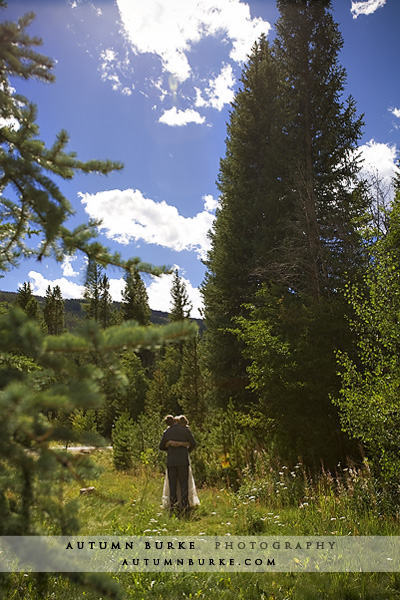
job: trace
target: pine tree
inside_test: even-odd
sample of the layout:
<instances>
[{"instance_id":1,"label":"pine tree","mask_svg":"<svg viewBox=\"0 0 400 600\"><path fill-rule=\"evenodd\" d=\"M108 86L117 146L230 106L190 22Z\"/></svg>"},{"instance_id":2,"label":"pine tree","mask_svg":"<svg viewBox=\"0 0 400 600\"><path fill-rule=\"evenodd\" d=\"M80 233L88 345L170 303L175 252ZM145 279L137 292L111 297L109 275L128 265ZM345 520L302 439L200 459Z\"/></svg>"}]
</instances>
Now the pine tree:
<instances>
[{"instance_id":1,"label":"pine tree","mask_svg":"<svg viewBox=\"0 0 400 600\"><path fill-rule=\"evenodd\" d=\"M50 534L71 535L79 531L76 500L60 500L60 484L70 478L82 481L93 476L93 465L53 445L71 439L72 432L64 427L54 427L45 416L47 412L56 412L62 406L66 411L99 409L102 403L101 382L106 375L118 377L119 371L114 359L116 349L158 346L195 333L190 324L172 324L157 328L133 327L128 324L101 330L94 321L87 321L78 336L68 334L57 336L46 335L41 327L26 315L19 306L0 314L0 341L2 360L0 367L0 459L2 474L0 481L0 535L6 536L42 534L47 522ZM51 81L53 77L51 60L34 51L41 41L28 35L26 29L33 19L32 12L15 23L0 23L0 117L6 121L0 129L0 190L1 213L4 219L0 225L0 269L11 269L21 258L34 254L43 259L52 252L60 259L80 249L89 259L127 269L139 269L155 274L166 272L164 268L153 268L134 258L125 262L92 239L96 231L95 224L82 225L71 231L64 225L73 210L55 182L55 176L70 180L77 172L96 172L107 173L122 165L105 161L80 162L74 153L65 153L68 136L62 131L52 148L47 148L38 136L39 130L35 121L36 109L27 99L17 94L8 79L13 77L13 85L17 85L17 78ZM104 596L122 598L121 591L116 583L103 574L73 574L73 580L96 590ZM97 355L100 367L76 358ZM74 440L86 443L85 435L75 434ZM9 185L13 190L11 199L6 197ZM31 237L29 247L24 243L28 233ZM0 0L0 8L6 5Z\"/></svg>"},{"instance_id":2,"label":"pine tree","mask_svg":"<svg viewBox=\"0 0 400 600\"><path fill-rule=\"evenodd\" d=\"M301 436L301 431L320 431L319 440L313 435L309 455L317 464L325 447L337 447L340 430L337 414L328 396L339 388L334 357L337 346L351 347L352 339L346 319L347 308L343 292L347 277L357 277L364 261L359 224L365 209L365 198L356 180L359 166L355 150L361 132L362 120L356 117L354 100L342 101L346 74L338 59L343 40L330 12L330 0L279 0L280 17L274 44L271 48L262 37L256 45L242 76L243 86L236 95L229 124L226 156L221 162L219 181L221 204L213 227L205 281L203 288L206 328L204 356L213 386L225 405L230 397L239 405L258 405L282 435L288 422L297 426L292 436L304 441L298 446L307 446L310 435ZM290 368L278 369L285 364L281 348L290 355L284 359ZM270 377L269 364L274 364L278 371ZM261 340L270 339L270 347L262 348ZM242 331L235 333L237 319Z\"/></svg>"},{"instance_id":3,"label":"pine tree","mask_svg":"<svg viewBox=\"0 0 400 600\"><path fill-rule=\"evenodd\" d=\"M281 268L285 275L287 286L296 293L309 295L316 303L322 298L336 293L343 285L343 275L352 276L358 271L360 250L359 219L364 214L366 206L361 184L356 180L360 165L356 151L363 123L362 118L356 116L355 102L351 96L345 102L342 98L346 81L346 72L339 62L339 54L343 45L343 39L331 13L332 4L330 0L277 0L281 16L277 22L274 52L280 69L285 103L285 131L284 156L290 167L285 170L284 193L292 212L287 223L287 241L282 249Z\"/></svg>"},{"instance_id":4,"label":"pine tree","mask_svg":"<svg viewBox=\"0 0 400 600\"><path fill-rule=\"evenodd\" d=\"M124 320L133 320L137 321L139 325L150 325L150 313L151 315L146 287L140 275L137 271L132 272L128 271L125 276L125 287L122 294L122 310Z\"/></svg>"},{"instance_id":5,"label":"pine tree","mask_svg":"<svg viewBox=\"0 0 400 600\"><path fill-rule=\"evenodd\" d=\"M16 299L15 301L17 306L21 307L25 311L28 302L34 298L30 282L24 282L21 287L18 288Z\"/></svg>"},{"instance_id":6,"label":"pine tree","mask_svg":"<svg viewBox=\"0 0 400 600\"><path fill-rule=\"evenodd\" d=\"M156 410L162 413L167 413L178 414L183 410L180 403L181 397L181 391L178 383L181 374L182 358L182 349L180 345L175 344L167 346L156 364L146 397L146 410L148 413L151 406L151 411Z\"/></svg>"},{"instance_id":7,"label":"pine tree","mask_svg":"<svg viewBox=\"0 0 400 600\"><path fill-rule=\"evenodd\" d=\"M188 418L190 422L196 422L198 425L204 422L206 413L205 392L205 388L204 381L200 366L199 345L199 336L183 344L183 350L180 376L177 385L180 397L179 402L182 410Z\"/></svg>"},{"instance_id":8,"label":"pine tree","mask_svg":"<svg viewBox=\"0 0 400 600\"><path fill-rule=\"evenodd\" d=\"M63 253L73 252L77 248L88 251L89 255L117 260L96 242L89 241L96 235L95 224L81 225L74 231L67 230L63 223L73 212L71 205L52 179L53 175L70 180L76 172L98 172L106 174L112 170L123 168L120 163L96 160L85 162L78 161L74 152L65 152L69 139L67 134L63 129L50 149L38 138L39 130L36 120L37 107L15 91L9 80L11 76L26 79L34 78L44 82L54 81L53 61L35 50L41 43L40 39L27 35L26 30L34 18L34 13L29 13L19 19L17 23L5 22L0 25L0 116L5 124L0 133L1 157L0 190L2 195L3 221L0 227L0 269L5 270L16 265L21 257L36 255L40 259L53 252L59 259ZM29 246L24 242L29 235ZM6 193L12 190L12 194L7 198Z\"/></svg>"},{"instance_id":9,"label":"pine tree","mask_svg":"<svg viewBox=\"0 0 400 600\"><path fill-rule=\"evenodd\" d=\"M177 268L174 272L171 290L172 302L172 308L169 314L169 319L171 322L178 321L182 321L189 318L191 310L193 306L189 299L185 283L179 275Z\"/></svg>"},{"instance_id":10,"label":"pine tree","mask_svg":"<svg viewBox=\"0 0 400 600\"><path fill-rule=\"evenodd\" d=\"M103 274L100 280L99 307L99 321L102 327L106 328L111 325L112 317L112 309L113 301L109 289L110 287L109 280L106 274Z\"/></svg>"},{"instance_id":11,"label":"pine tree","mask_svg":"<svg viewBox=\"0 0 400 600\"><path fill-rule=\"evenodd\" d=\"M88 264L85 284L84 297L86 302L84 306L87 317L97 322L104 328L108 327L111 323L112 315L112 299L109 290L109 280L105 272L104 267L95 261L90 260Z\"/></svg>"},{"instance_id":12,"label":"pine tree","mask_svg":"<svg viewBox=\"0 0 400 600\"><path fill-rule=\"evenodd\" d=\"M272 265L277 261L283 233L281 222L286 209L284 197L281 191L284 175L280 165L282 129L282 108L279 103L279 75L269 44L263 36L254 46L241 78L241 86L234 100L227 129L226 154L221 162L218 183L220 193L220 204L211 233L211 248L206 261L207 270L202 290L204 300L206 332L203 347L204 357L216 398L225 406L231 397L236 402L245 402L248 395L245 391L248 381L242 353L243 347L231 332L234 317L244 313L243 305L251 301L260 284L260 271L268 260Z\"/></svg>"},{"instance_id":13,"label":"pine tree","mask_svg":"<svg viewBox=\"0 0 400 600\"><path fill-rule=\"evenodd\" d=\"M30 318L34 320L43 325L43 319L38 300L34 296L31 287L30 283L24 282L22 287L18 288L18 291L16 299L16 305L21 307L28 316Z\"/></svg>"},{"instance_id":14,"label":"pine tree","mask_svg":"<svg viewBox=\"0 0 400 600\"><path fill-rule=\"evenodd\" d=\"M48 333L54 335L62 334L65 324L65 308L60 287L57 284L52 290L49 285L46 291L45 304L43 311L44 320L46 324Z\"/></svg>"},{"instance_id":15,"label":"pine tree","mask_svg":"<svg viewBox=\"0 0 400 600\"><path fill-rule=\"evenodd\" d=\"M117 419L114 425L112 437L113 445L113 457L114 465L117 470L127 470L133 467L132 454L134 424L128 413L122 413Z\"/></svg>"}]
</instances>

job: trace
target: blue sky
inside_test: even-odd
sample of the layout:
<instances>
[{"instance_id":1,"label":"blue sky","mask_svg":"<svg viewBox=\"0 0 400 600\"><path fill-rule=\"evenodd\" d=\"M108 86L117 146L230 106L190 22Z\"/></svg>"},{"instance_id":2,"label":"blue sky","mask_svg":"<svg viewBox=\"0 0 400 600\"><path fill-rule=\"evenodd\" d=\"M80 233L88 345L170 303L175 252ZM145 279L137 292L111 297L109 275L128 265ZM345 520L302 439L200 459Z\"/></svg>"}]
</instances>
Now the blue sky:
<instances>
[{"instance_id":1,"label":"blue sky","mask_svg":"<svg viewBox=\"0 0 400 600\"><path fill-rule=\"evenodd\" d=\"M70 136L69 150L76 151L80 159L107 158L124 162L124 170L107 176L83 175L59 185L77 212L70 222L71 228L91 217L103 219L98 238L112 250L120 252L124 258L138 256L144 261L177 268L186 285L193 304L192 317L198 317L201 306L199 290L205 271L203 263L208 247L207 232L212 225L218 200L217 179L220 159L225 153L226 124L234 92L238 89L241 70L255 40L263 33L272 40L278 13L274 0L10 0L8 8L0 12L2 20L15 20L27 11L35 11L36 19L28 32L43 39L42 52L55 60L56 83L47 85L35 82L12 82L18 91L37 104L41 139L50 145L60 129L66 129ZM334 17L345 40L340 59L348 75L346 94L355 97L359 113L365 113L364 135L360 143L367 171L379 173L388 183L394 171L400 141L400 79L398 75L400 4L399 0L333 0ZM48 285L59 285L65 298L80 298L83 287L86 264L80 255L62 262L25 260L0 281L0 289L13 292L25 281L30 281L35 294L44 295ZM171 276L164 275L159 278L145 277L151 309L169 311ZM118 300L124 285L121 272L111 268L108 272L113 299Z\"/></svg>"}]
</instances>

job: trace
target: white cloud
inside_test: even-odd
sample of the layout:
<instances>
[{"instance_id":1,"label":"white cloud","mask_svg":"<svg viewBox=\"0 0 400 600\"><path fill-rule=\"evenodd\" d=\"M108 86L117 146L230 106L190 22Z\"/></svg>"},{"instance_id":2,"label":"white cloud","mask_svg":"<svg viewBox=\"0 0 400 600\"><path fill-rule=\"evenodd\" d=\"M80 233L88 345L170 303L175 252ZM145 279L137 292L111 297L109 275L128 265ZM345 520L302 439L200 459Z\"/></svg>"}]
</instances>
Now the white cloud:
<instances>
[{"instance_id":1,"label":"white cloud","mask_svg":"<svg viewBox=\"0 0 400 600\"><path fill-rule=\"evenodd\" d=\"M14 130L14 131L18 131L20 128L20 124L18 120L17 119L13 117L7 118L0 117L0 128L5 127L7 127Z\"/></svg>"},{"instance_id":2,"label":"white cloud","mask_svg":"<svg viewBox=\"0 0 400 600\"><path fill-rule=\"evenodd\" d=\"M207 195L203 196L204 203L204 207L205 211L210 212L214 212L218 206L219 204L218 200L214 199L212 195L208 194L210 195Z\"/></svg>"},{"instance_id":3,"label":"white cloud","mask_svg":"<svg viewBox=\"0 0 400 600\"><path fill-rule=\"evenodd\" d=\"M119 302L122 300L122 291L124 290L125 286L125 282L124 278L120 277L122 278L116 279L109 278L109 292L111 296L114 301Z\"/></svg>"},{"instance_id":4,"label":"white cloud","mask_svg":"<svg viewBox=\"0 0 400 600\"><path fill-rule=\"evenodd\" d=\"M202 259L205 255L210 244L207 234L215 218L208 209L198 213L193 217L185 217L180 215L176 207L169 205L164 201L156 202L151 199L145 198L139 190L126 189L128 190L112 190L100 192L96 194L79 194L86 211L91 218L103 220L100 230L104 230L108 238L123 244L142 240L148 243L156 244L177 251L187 250L197 252Z\"/></svg>"},{"instance_id":5,"label":"white cloud","mask_svg":"<svg viewBox=\"0 0 400 600\"><path fill-rule=\"evenodd\" d=\"M397 150L396 145L393 145L377 142L373 139L360 147L361 152L364 163L363 167L367 172L371 170L378 173L378 175L390 182L395 174L396 168L396 164Z\"/></svg>"},{"instance_id":6,"label":"white cloud","mask_svg":"<svg viewBox=\"0 0 400 600\"><path fill-rule=\"evenodd\" d=\"M216 108L217 110L221 111L224 105L232 102L234 98L234 92L233 87L235 83L232 66L229 64L223 66L220 74L214 79L209 79L209 86L202 92L199 88L195 88L197 96L196 101L196 106L201 107L203 106ZM205 94L206 99L203 98Z\"/></svg>"},{"instance_id":7,"label":"white cloud","mask_svg":"<svg viewBox=\"0 0 400 600\"><path fill-rule=\"evenodd\" d=\"M136 54L152 53L160 57L163 71L170 73L181 83L190 77L191 71L188 55L193 46L207 36L224 36L231 44L230 58L237 63L244 61L254 42L262 33L268 33L271 25L260 18L252 18L248 4L237 0L167 0L147 0L143 2L132 2L132 0L117 0L117 4L126 34Z\"/></svg>"},{"instance_id":8,"label":"white cloud","mask_svg":"<svg viewBox=\"0 0 400 600\"><path fill-rule=\"evenodd\" d=\"M272 26L268 22L251 16L249 2L242 0L147 0L116 0L121 22L122 43L105 43L99 57L99 68L102 80L110 84L114 91L127 95L137 92L154 101L154 92L158 97L160 104L156 107L162 114L158 122L173 126L184 126L190 123L205 123L205 119L195 108L208 107L220 110L232 101L234 94L233 87L236 82L234 72L240 69L256 40L263 34L267 35ZM213 45L212 58L206 59L211 46L203 53L203 46L197 46L200 42ZM172 99L174 108L166 110L164 102ZM180 104L176 101L179 95Z\"/></svg>"},{"instance_id":9,"label":"white cloud","mask_svg":"<svg viewBox=\"0 0 400 600\"><path fill-rule=\"evenodd\" d=\"M67 299L76 299L81 298L83 294L84 286L75 283L70 281L64 277L53 280L46 279L42 274L35 271L30 271L28 275L31 281L33 294L45 297L46 291L49 285L53 288L54 286L58 285L64 298Z\"/></svg>"},{"instance_id":10,"label":"white cloud","mask_svg":"<svg viewBox=\"0 0 400 600\"><path fill-rule=\"evenodd\" d=\"M175 106L169 110L164 111L164 112L159 119L159 122L171 126L183 126L189 123L193 123L200 124L204 123L205 117L200 115L198 112L192 109L181 110L177 110Z\"/></svg>"},{"instance_id":11,"label":"white cloud","mask_svg":"<svg viewBox=\"0 0 400 600\"><path fill-rule=\"evenodd\" d=\"M63 274L66 277L73 277L79 275L79 272L75 271L74 270L71 263L76 259L76 256L65 256L61 266Z\"/></svg>"},{"instance_id":12,"label":"white cloud","mask_svg":"<svg viewBox=\"0 0 400 600\"><path fill-rule=\"evenodd\" d=\"M354 19L363 14L366 15L371 15L377 10L382 7L386 4L386 0L365 0L363 1L352 1L351 10Z\"/></svg>"},{"instance_id":13,"label":"white cloud","mask_svg":"<svg viewBox=\"0 0 400 600\"><path fill-rule=\"evenodd\" d=\"M390 108L388 109L396 118L400 118L400 108Z\"/></svg>"},{"instance_id":14,"label":"white cloud","mask_svg":"<svg viewBox=\"0 0 400 600\"><path fill-rule=\"evenodd\" d=\"M110 81L113 91L118 91L125 95L132 95L132 87L124 86L121 80L121 75L124 79L129 72L130 68L129 60L126 56L124 60L120 59L118 53L112 48L108 48L100 53L100 67L102 81Z\"/></svg>"}]
</instances>

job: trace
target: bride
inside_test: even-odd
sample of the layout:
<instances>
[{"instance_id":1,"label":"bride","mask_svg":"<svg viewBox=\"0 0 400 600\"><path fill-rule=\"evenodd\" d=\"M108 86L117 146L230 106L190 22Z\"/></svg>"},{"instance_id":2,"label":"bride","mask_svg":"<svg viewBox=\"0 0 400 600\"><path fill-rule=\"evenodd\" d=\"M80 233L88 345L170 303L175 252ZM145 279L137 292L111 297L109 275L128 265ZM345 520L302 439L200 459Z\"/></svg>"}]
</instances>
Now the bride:
<instances>
[{"instance_id":1,"label":"bride","mask_svg":"<svg viewBox=\"0 0 400 600\"><path fill-rule=\"evenodd\" d=\"M189 458L188 483L188 499L189 507L192 508L200 504L200 501L198 497L192 471L192 470ZM171 508L170 504L169 481L168 474L166 471L164 482L162 497L162 505L166 510ZM182 415L173 418L172 415L168 415L164 420L169 427L175 424L178 424L183 427L188 427L189 423L186 417ZM171 440L166 443L166 447L178 447L180 446L189 447L190 443ZM181 504L181 491L178 480L177 490L178 504Z\"/></svg>"}]
</instances>

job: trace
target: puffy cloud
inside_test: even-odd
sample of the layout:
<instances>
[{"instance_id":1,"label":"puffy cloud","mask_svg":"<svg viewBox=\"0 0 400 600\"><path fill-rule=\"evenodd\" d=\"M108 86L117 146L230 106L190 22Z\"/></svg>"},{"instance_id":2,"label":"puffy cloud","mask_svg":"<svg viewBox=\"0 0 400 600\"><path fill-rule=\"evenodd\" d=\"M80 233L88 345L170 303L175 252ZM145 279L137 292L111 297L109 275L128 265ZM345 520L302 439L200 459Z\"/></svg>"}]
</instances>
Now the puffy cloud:
<instances>
[{"instance_id":1,"label":"puffy cloud","mask_svg":"<svg viewBox=\"0 0 400 600\"><path fill-rule=\"evenodd\" d=\"M205 122L205 117L200 115L198 112L192 109L181 110L177 110L175 106L169 110L164 111L164 112L159 119L159 122L171 126L183 126L189 123L194 123L201 124Z\"/></svg>"},{"instance_id":2,"label":"puffy cloud","mask_svg":"<svg viewBox=\"0 0 400 600\"><path fill-rule=\"evenodd\" d=\"M218 200L214 199L212 195L208 194L210 195L207 195L203 196L204 203L204 207L205 211L210 212L211 212L215 211L219 204Z\"/></svg>"},{"instance_id":3,"label":"puffy cloud","mask_svg":"<svg viewBox=\"0 0 400 600\"><path fill-rule=\"evenodd\" d=\"M94 194L79 194L86 211L91 218L102 220L101 228L108 238L123 244L129 244L132 240L155 244L177 251L187 250L197 252L200 257L204 257L209 247L208 231L211 227L215 216L207 210L198 213L193 217L185 217L179 214L177 208L168 204L164 201L156 202L143 196L139 190L129 189L125 190L113 190L105 191ZM206 205L210 207L210 199Z\"/></svg>"},{"instance_id":4,"label":"puffy cloud","mask_svg":"<svg viewBox=\"0 0 400 600\"><path fill-rule=\"evenodd\" d=\"M120 29L121 39L105 42L99 56L99 68L102 80L110 84L114 91L127 95L135 91L154 101L154 92L158 95L161 108L159 122L172 126L183 126L189 123L205 124L205 119L195 108L208 107L220 110L233 99L233 87L235 83L234 70L238 71L249 54L254 43L262 34L267 35L272 26L268 22L251 16L249 4L242 0L149 0L143 2L128 0L116 0L122 25ZM218 50L210 61L202 60L199 64L199 54L195 46L200 43L213 45L218 44ZM166 110L163 102L172 98L174 108ZM181 111L176 101L179 94Z\"/></svg>"},{"instance_id":5,"label":"puffy cloud","mask_svg":"<svg viewBox=\"0 0 400 600\"><path fill-rule=\"evenodd\" d=\"M78 273L80 272L74 271L74 270L71 263L76 259L76 256L65 256L61 266L63 274L66 277L74 277L80 274Z\"/></svg>"},{"instance_id":6,"label":"puffy cloud","mask_svg":"<svg viewBox=\"0 0 400 600\"><path fill-rule=\"evenodd\" d=\"M377 174L390 182L395 174L396 168L396 162L397 150L396 145L393 145L377 142L373 139L360 147L362 158L364 162L363 167L365 171L375 171Z\"/></svg>"},{"instance_id":7,"label":"puffy cloud","mask_svg":"<svg viewBox=\"0 0 400 600\"><path fill-rule=\"evenodd\" d=\"M203 106L216 108L217 110L221 111L224 105L232 102L234 98L234 92L233 87L235 83L232 66L229 64L223 66L220 74L214 79L209 79L209 85L203 92L198 88L196 88L197 99L196 100L196 106ZM205 94L206 99L203 98Z\"/></svg>"},{"instance_id":8,"label":"puffy cloud","mask_svg":"<svg viewBox=\"0 0 400 600\"><path fill-rule=\"evenodd\" d=\"M116 279L109 278L109 292L111 296L114 301L119 302L122 300L122 293L125 287L125 282L124 278L120 277L122 278Z\"/></svg>"},{"instance_id":9,"label":"puffy cloud","mask_svg":"<svg viewBox=\"0 0 400 600\"><path fill-rule=\"evenodd\" d=\"M46 279L42 274L35 271L30 271L28 275L31 281L33 294L45 297L46 291L49 285L53 288L54 286L58 285L64 298L67 299L77 299L82 297L84 289L84 285L79 285L70 281L64 277L53 280Z\"/></svg>"},{"instance_id":10,"label":"puffy cloud","mask_svg":"<svg viewBox=\"0 0 400 600\"><path fill-rule=\"evenodd\" d=\"M386 4L386 0L364 0L362 1L352 1L351 10L354 19L363 14L366 15L371 15L377 10L382 7Z\"/></svg>"},{"instance_id":11,"label":"puffy cloud","mask_svg":"<svg viewBox=\"0 0 400 600\"><path fill-rule=\"evenodd\" d=\"M150 53L159 55L164 71L172 74L180 83L190 77L191 71L188 55L192 47L202 39L208 36L224 36L231 44L230 58L236 62L244 61L254 41L263 33L268 33L271 25L260 18L251 18L249 5L238 0L167 0L148 0L144 2L133 2L129 0L117 0L117 4L125 31L135 53L139 54Z\"/></svg>"}]
</instances>

